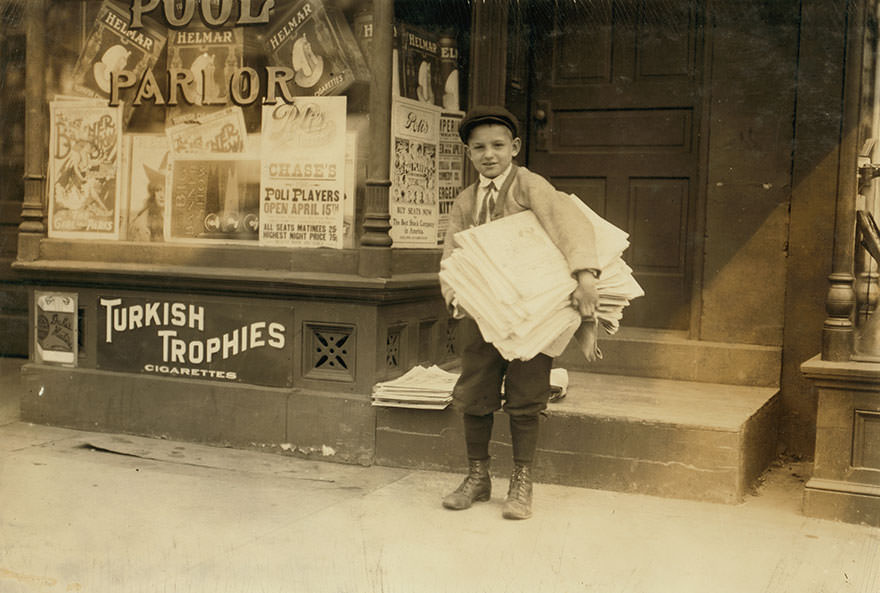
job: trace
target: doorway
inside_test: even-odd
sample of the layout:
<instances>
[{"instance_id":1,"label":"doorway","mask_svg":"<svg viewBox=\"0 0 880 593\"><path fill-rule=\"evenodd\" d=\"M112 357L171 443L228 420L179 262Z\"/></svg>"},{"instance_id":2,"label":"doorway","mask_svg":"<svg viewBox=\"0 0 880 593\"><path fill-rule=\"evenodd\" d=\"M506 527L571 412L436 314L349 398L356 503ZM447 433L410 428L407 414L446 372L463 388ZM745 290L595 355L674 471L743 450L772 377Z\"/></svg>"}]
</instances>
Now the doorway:
<instances>
[{"instance_id":1,"label":"doorway","mask_svg":"<svg viewBox=\"0 0 880 593\"><path fill-rule=\"evenodd\" d=\"M531 86L528 109L527 167L549 178L559 189L576 194L594 210L630 234L631 245L624 257L647 294L626 309L627 326L686 331L690 328L696 247L695 230L699 170L704 12L695 0L597 0L589 2L539 1L528 6L532 35Z\"/></svg>"}]
</instances>

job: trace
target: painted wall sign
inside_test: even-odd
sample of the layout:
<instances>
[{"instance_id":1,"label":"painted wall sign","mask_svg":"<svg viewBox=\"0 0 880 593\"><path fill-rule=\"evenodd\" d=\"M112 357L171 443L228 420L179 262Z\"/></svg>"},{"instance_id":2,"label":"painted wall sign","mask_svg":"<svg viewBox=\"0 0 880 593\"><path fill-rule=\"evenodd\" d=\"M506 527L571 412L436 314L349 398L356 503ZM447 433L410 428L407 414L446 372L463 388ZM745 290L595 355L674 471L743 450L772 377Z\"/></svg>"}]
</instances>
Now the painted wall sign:
<instances>
[{"instance_id":1,"label":"painted wall sign","mask_svg":"<svg viewBox=\"0 0 880 593\"><path fill-rule=\"evenodd\" d=\"M209 299L171 298L166 299L129 296L108 295L98 297L98 331L96 367L107 370L145 373L165 376L237 382L280 387L292 386L292 307L257 302L235 303Z\"/></svg>"}]
</instances>

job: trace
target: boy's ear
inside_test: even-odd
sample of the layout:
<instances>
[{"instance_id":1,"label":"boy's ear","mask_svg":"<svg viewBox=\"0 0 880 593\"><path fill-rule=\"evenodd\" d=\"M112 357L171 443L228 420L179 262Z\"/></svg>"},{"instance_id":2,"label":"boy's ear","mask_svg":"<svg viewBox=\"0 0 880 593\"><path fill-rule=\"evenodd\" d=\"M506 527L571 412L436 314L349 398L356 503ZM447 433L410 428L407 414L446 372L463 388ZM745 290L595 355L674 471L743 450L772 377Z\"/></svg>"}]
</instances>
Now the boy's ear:
<instances>
[{"instance_id":1,"label":"boy's ear","mask_svg":"<svg viewBox=\"0 0 880 593\"><path fill-rule=\"evenodd\" d=\"M521 138L517 137L513 139L512 144L512 156L516 156L518 155L521 148Z\"/></svg>"}]
</instances>

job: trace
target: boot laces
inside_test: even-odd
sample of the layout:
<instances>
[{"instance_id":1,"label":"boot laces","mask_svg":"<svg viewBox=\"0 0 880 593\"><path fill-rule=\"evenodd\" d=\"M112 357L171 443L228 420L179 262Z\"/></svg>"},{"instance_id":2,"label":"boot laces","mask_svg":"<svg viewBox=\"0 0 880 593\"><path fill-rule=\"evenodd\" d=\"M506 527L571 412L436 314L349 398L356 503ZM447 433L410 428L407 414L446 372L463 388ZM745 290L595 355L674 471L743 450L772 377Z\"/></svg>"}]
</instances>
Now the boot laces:
<instances>
[{"instance_id":1,"label":"boot laces","mask_svg":"<svg viewBox=\"0 0 880 593\"><path fill-rule=\"evenodd\" d=\"M529 483L528 478L528 471L527 467L517 466L514 469L511 479L509 491L509 496L520 500L528 498Z\"/></svg>"},{"instance_id":2,"label":"boot laces","mask_svg":"<svg viewBox=\"0 0 880 593\"><path fill-rule=\"evenodd\" d=\"M484 464L477 464L475 463L470 465L468 474L456 491L469 495L480 487L483 481L485 481L487 477L487 466Z\"/></svg>"}]
</instances>

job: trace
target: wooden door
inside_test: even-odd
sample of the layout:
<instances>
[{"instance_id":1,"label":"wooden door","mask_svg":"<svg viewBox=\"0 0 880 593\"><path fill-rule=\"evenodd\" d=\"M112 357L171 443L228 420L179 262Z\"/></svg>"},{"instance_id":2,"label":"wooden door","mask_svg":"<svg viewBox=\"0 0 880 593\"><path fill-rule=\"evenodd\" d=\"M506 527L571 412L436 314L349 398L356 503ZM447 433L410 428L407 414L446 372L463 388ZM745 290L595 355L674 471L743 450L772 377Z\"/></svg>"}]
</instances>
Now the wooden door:
<instances>
[{"instance_id":1,"label":"wooden door","mask_svg":"<svg viewBox=\"0 0 880 593\"><path fill-rule=\"evenodd\" d=\"M701 12L695 0L561 0L533 3L531 19L534 33L533 78L529 117L528 166L547 177L560 189L574 193L599 213L631 234L631 246L624 256L647 294L625 311L625 325L682 330L689 328L692 283L694 207L698 175L702 29Z\"/></svg>"}]
</instances>

